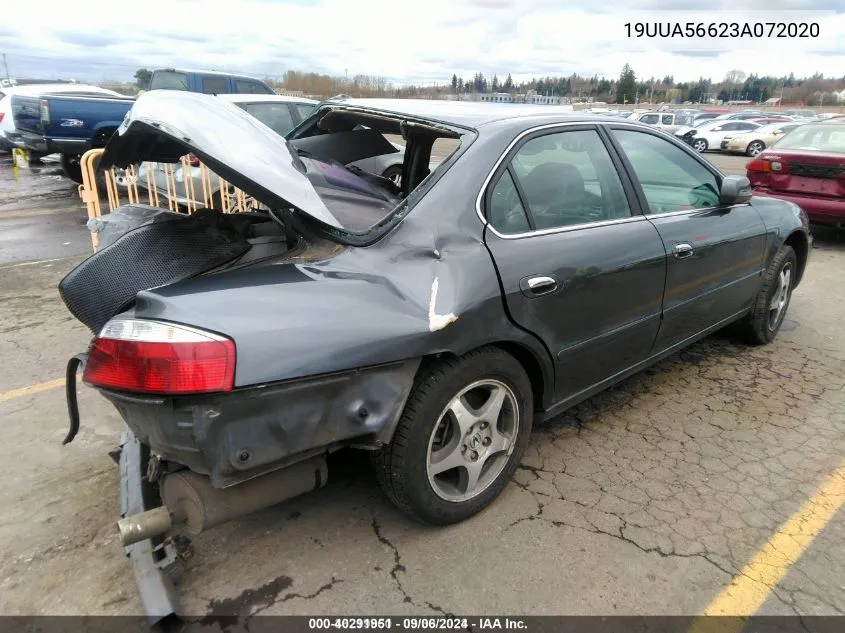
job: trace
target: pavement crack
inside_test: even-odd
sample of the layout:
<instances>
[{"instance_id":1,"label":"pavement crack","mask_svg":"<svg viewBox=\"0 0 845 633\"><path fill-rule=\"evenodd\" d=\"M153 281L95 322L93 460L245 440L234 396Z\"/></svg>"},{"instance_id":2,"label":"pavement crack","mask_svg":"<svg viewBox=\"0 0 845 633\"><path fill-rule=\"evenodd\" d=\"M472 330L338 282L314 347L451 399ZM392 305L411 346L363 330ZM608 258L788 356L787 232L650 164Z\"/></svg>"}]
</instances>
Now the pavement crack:
<instances>
[{"instance_id":1,"label":"pavement crack","mask_svg":"<svg viewBox=\"0 0 845 633\"><path fill-rule=\"evenodd\" d=\"M453 616L454 614L447 612L441 607L428 601L421 603L415 602L404 586L398 574L406 572L407 568L402 562L401 554L398 548L383 533L382 528L377 519L373 516L371 524L375 535L379 542L390 548L393 552L394 565L389 572L402 596L403 596L403 602L409 604L416 606L424 606L436 612L446 616Z\"/></svg>"},{"instance_id":2,"label":"pavement crack","mask_svg":"<svg viewBox=\"0 0 845 633\"><path fill-rule=\"evenodd\" d=\"M282 598L277 600L272 604L282 603L292 599L298 598L306 600L310 600L316 597L325 591L331 590L336 584L344 583L344 579L338 579L333 576L330 582L323 585L314 592L310 594L288 593Z\"/></svg>"}]
</instances>

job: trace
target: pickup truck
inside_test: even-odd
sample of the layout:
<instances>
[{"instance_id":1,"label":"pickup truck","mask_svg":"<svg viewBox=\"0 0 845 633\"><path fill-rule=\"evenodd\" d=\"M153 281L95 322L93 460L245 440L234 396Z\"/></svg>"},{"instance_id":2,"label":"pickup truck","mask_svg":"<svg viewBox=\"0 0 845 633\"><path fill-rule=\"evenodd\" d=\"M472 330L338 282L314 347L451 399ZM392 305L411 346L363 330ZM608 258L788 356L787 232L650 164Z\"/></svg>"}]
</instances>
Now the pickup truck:
<instances>
[{"instance_id":1,"label":"pickup truck","mask_svg":"<svg viewBox=\"0 0 845 633\"><path fill-rule=\"evenodd\" d=\"M76 96L68 94L53 94L46 93L38 95L13 95L11 108L20 144L28 151L39 154L60 153L63 171L67 177L81 184L82 177L79 159L88 149L104 147L133 104L135 98L103 96Z\"/></svg>"},{"instance_id":2,"label":"pickup truck","mask_svg":"<svg viewBox=\"0 0 845 633\"><path fill-rule=\"evenodd\" d=\"M61 166L66 176L78 183L82 182L80 158L88 149L104 147L135 101L132 97L101 97L92 95L76 96L45 93L35 95L13 95L11 108L18 134L18 145L35 155L61 153ZM262 81L248 76L209 71L175 69L170 68L153 70L150 90L179 90L212 94L275 94L271 87Z\"/></svg>"}]
</instances>

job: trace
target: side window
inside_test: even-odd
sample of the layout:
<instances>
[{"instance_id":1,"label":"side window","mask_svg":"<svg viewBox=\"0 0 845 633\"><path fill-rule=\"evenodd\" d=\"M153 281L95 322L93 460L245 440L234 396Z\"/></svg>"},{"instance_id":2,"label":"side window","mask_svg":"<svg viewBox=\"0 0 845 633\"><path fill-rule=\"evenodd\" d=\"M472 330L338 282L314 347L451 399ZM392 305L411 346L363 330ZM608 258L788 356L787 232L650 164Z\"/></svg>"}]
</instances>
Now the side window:
<instances>
[{"instance_id":1,"label":"side window","mask_svg":"<svg viewBox=\"0 0 845 633\"><path fill-rule=\"evenodd\" d=\"M595 129L553 133L533 138L524 143L511 161L511 166L524 195L523 203L535 229L541 230L630 217L628 202L618 174L603 142Z\"/></svg>"},{"instance_id":2,"label":"side window","mask_svg":"<svg viewBox=\"0 0 845 633\"><path fill-rule=\"evenodd\" d=\"M202 85L203 93L208 94L225 94L229 93L229 89L228 78L224 77L207 76L202 78Z\"/></svg>"},{"instance_id":3,"label":"side window","mask_svg":"<svg viewBox=\"0 0 845 633\"><path fill-rule=\"evenodd\" d=\"M530 230L526 212L509 171L504 171L492 192L488 212L488 219L493 228L502 233L507 234L522 233Z\"/></svg>"},{"instance_id":4,"label":"side window","mask_svg":"<svg viewBox=\"0 0 845 633\"><path fill-rule=\"evenodd\" d=\"M243 109L282 136L288 133L294 126L293 118L290 110L285 102L264 102L240 105Z\"/></svg>"},{"instance_id":5,"label":"side window","mask_svg":"<svg viewBox=\"0 0 845 633\"><path fill-rule=\"evenodd\" d=\"M654 114L655 115L643 115L640 120L642 122L648 124L656 124L658 121L658 115Z\"/></svg>"},{"instance_id":6,"label":"side window","mask_svg":"<svg viewBox=\"0 0 845 633\"><path fill-rule=\"evenodd\" d=\"M744 130L744 131L756 129L758 126L758 124L751 122L745 122L743 123L737 124L737 130Z\"/></svg>"},{"instance_id":7,"label":"side window","mask_svg":"<svg viewBox=\"0 0 845 633\"><path fill-rule=\"evenodd\" d=\"M268 94L268 90L263 84L256 81L239 79L235 79L235 92L239 94Z\"/></svg>"},{"instance_id":8,"label":"side window","mask_svg":"<svg viewBox=\"0 0 845 633\"><path fill-rule=\"evenodd\" d=\"M672 125L673 123L673 115L662 115L662 124L667 125Z\"/></svg>"},{"instance_id":9,"label":"side window","mask_svg":"<svg viewBox=\"0 0 845 633\"><path fill-rule=\"evenodd\" d=\"M295 103L295 106L298 112L300 119L303 120L310 116L314 110L316 106L312 104Z\"/></svg>"},{"instance_id":10,"label":"side window","mask_svg":"<svg viewBox=\"0 0 845 633\"><path fill-rule=\"evenodd\" d=\"M651 213L663 213L691 209L714 207L719 203L719 183L716 176L705 167L700 161L669 141L650 134L636 131L618 129L613 132L630 162L642 188Z\"/></svg>"}]
</instances>

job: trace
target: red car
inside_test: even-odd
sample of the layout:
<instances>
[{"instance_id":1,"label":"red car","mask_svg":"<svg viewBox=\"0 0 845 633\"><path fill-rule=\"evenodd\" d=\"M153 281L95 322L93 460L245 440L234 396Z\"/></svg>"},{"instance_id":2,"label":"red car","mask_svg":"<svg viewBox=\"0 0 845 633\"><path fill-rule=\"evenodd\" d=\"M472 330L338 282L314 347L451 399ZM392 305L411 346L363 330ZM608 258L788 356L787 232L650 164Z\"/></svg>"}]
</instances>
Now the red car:
<instances>
[{"instance_id":1,"label":"red car","mask_svg":"<svg viewBox=\"0 0 845 633\"><path fill-rule=\"evenodd\" d=\"M755 196L775 197L793 202L801 207L814 223L845 227L845 120L832 119L822 122L805 124L795 129L747 164L747 176L751 182Z\"/></svg>"}]
</instances>

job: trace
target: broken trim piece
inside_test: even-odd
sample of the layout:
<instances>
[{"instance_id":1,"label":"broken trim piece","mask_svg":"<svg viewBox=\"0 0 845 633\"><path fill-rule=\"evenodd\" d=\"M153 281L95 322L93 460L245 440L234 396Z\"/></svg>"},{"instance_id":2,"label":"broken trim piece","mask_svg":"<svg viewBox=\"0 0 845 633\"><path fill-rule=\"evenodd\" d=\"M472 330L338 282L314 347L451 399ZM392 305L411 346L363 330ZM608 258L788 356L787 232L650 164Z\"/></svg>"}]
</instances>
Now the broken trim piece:
<instances>
[{"instance_id":1,"label":"broken trim piece","mask_svg":"<svg viewBox=\"0 0 845 633\"><path fill-rule=\"evenodd\" d=\"M146 539L124 548L131 561L138 591L150 626L154 626L164 620L178 617L178 599L172 582L157 563L154 552L155 545L152 539ZM146 468L142 445L125 423L121 433L120 472L120 490L121 516L125 517L143 512L153 507L144 493L144 476Z\"/></svg>"},{"instance_id":2,"label":"broken trim piece","mask_svg":"<svg viewBox=\"0 0 845 633\"><path fill-rule=\"evenodd\" d=\"M439 280L436 276L431 287L431 294L428 317L429 319L429 330L433 332L444 328L457 320L458 317L452 313L441 315L435 313L436 300L439 284Z\"/></svg>"}]
</instances>

